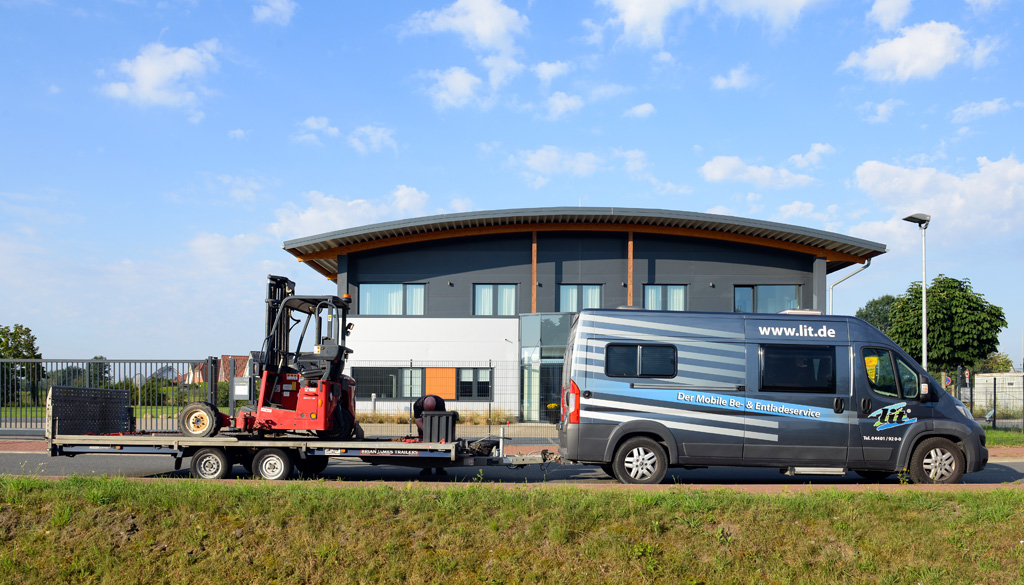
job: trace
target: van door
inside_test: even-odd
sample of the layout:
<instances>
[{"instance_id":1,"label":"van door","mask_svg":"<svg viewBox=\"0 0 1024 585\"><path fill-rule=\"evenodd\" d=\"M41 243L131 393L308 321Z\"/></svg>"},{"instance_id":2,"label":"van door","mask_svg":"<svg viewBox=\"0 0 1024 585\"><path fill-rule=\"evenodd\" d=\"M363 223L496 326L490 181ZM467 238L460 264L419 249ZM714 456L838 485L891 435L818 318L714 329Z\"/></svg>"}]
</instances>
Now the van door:
<instances>
[{"instance_id":1,"label":"van door","mask_svg":"<svg viewBox=\"0 0 1024 585\"><path fill-rule=\"evenodd\" d=\"M744 463L755 465L777 464L788 467L794 464L845 467L847 462L850 431L855 415L850 409L850 349L847 345L825 344L806 345L775 343L761 343L748 345L748 369L756 374L757 383L748 388L747 397L746 433L743 457Z\"/></svg>"},{"instance_id":2,"label":"van door","mask_svg":"<svg viewBox=\"0 0 1024 585\"><path fill-rule=\"evenodd\" d=\"M918 370L910 361L889 348L864 344L858 346L855 364L857 371L855 385L857 401L858 432L853 441L852 459L863 461L864 469L882 469L891 471L895 469L902 444L908 433L919 420L933 418L932 409L921 404Z\"/></svg>"}]
</instances>

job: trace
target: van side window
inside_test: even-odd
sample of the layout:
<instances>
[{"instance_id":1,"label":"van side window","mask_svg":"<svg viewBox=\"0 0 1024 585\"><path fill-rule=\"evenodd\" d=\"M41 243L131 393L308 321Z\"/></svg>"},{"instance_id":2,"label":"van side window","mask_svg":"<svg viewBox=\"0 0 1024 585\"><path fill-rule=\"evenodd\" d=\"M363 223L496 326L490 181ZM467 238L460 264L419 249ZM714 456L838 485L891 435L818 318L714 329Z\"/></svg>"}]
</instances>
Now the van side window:
<instances>
[{"instance_id":1,"label":"van side window","mask_svg":"<svg viewBox=\"0 0 1024 585\"><path fill-rule=\"evenodd\" d=\"M667 345L639 344L607 344L605 352L605 374L610 377L647 377L670 378L677 376L677 359L675 346Z\"/></svg>"},{"instance_id":2,"label":"van side window","mask_svg":"<svg viewBox=\"0 0 1024 585\"><path fill-rule=\"evenodd\" d=\"M920 391L918 376L914 368L898 356L895 356L898 370L903 398L918 398Z\"/></svg>"},{"instance_id":3,"label":"van side window","mask_svg":"<svg viewBox=\"0 0 1024 585\"><path fill-rule=\"evenodd\" d=\"M899 391L889 350L873 348L863 348L862 353L866 373L871 390L879 395L894 398L899 398Z\"/></svg>"},{"instance_id":4,"label":"van side window","mask_svg":"<svg viewBox=\"0 0 1024 585\"><path fill-rule=\"evenodd\" d=\"M836 390L835 381L835 362L836 346L765 345L761 345L761 377L760 390L768 392L796 392L834 394Z\"/></svg>"}]
</instances>

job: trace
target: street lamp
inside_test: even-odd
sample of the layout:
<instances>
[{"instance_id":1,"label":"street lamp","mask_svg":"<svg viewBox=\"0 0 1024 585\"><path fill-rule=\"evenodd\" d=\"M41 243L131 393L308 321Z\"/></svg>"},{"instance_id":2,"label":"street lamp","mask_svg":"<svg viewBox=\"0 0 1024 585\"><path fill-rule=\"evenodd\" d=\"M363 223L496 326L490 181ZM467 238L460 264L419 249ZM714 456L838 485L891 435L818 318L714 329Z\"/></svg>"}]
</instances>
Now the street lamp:
<instances>
[{"instance_id":1,"label":"street lamp","mask_svg":"<svg viewBox=\"0 0 1024 585\"><path fill-rule=\"evenodd\" d=\"M926 298L927 287L926 274L926 243L925 232L930 222L930 215L919 213L903 218L904 221L916 224L920 227L922 238L922 360L921 365L927 372L927 321Z\"/></svg>"}]
</instances>

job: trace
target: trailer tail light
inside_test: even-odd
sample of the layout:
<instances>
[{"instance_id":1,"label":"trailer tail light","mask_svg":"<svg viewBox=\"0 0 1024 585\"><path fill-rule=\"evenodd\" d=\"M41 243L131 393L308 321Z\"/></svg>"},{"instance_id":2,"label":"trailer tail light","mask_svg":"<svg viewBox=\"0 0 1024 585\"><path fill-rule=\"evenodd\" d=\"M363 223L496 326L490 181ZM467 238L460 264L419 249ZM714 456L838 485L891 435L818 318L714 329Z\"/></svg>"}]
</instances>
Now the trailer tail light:
<instances>
[{"instance_id":1,"label":"trailer tail light","mask_svg":"<svg viewBox=\"0 0 1024 585\"><path fill-rule=\"evenodd\" d=\"M568 391L564 396L563 420L567 420L568 424L579 424L580 420L580 392L578 386L574 381L570 380L570 387Z\"/></svg>"}]
</instances>

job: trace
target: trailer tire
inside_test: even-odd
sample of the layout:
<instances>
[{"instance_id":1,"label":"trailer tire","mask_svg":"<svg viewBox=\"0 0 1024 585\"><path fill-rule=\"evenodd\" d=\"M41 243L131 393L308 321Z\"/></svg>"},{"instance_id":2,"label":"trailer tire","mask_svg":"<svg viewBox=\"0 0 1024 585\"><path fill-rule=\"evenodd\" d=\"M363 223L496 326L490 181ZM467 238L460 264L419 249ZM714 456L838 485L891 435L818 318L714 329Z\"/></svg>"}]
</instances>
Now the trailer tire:
<instances>
[{"instance_id":1,"label":"trailer tire","mask_svg":"<svg viewBox=\"0 0 1024 585\"><path fill-rule=\"evenodd\" d=\"M921 442L915 449L911 458L909 471L911 480L916 484L955 484L960 482L964 474L965 458L959 447L949 440L941 437L932 437Z\"/></svg>"},{"instance_id":2,"label":"trailer tire","mask_svg":"<svg viewBox=\"0 0 1024 585\"><path fill-rule=\"evenodd\" d=\"M201 402L194 402L186 405L179 413L178 422L179 431L184 435L190 437L210 437L215 435L219 429L219 416L209 403Z\"/></svg>"},{"instance_id":3,"label":"trailer tire","mask_svg":"<svg viewBox=\"0 0 1024 585\"><path fill-rule=\"evenodd\" d=\"M259 451L253 461L254 472L256 476L268 480L285 480L292 476L293 468L293 463L292 458L286 450L274 448L269 448Z\"/></svg>"},{"instance_id":4,"label":"trailer tire","mask_svg":"<svg viewBox=\"0 0 1024 585\"><path fill-rule=\"evenodd\" d=\"M227 477L232 467L230 460L226 454L222 449L214 447L207 447L199 450L192 455L190 463L190 470L193 477L200 479L223 479Z\"/></svg>"},{"instance_id":5,"label":"trailer tire","mask_svg":"<svg viewBox=\"0 0 1024 585\"><path fill-rule=\"evenodd\" d=\"M309 455L304 459L298 457L295 461L295 466L298 472L303 476L309 478L315 477L325 470L329 463L329 457L324 455Z\"/></svg>"},{"instance_id":6,"label":"trailer tire","mask_svg":"<svg viewBox=\"0 0 1024 585\"><path fill-rule=\"evenodd\" d=\"M667 456L663 447L651 438L645 437L634 437L622 443L616 451L612 464L615 478L625 484L657 484L661 482L667 473Z\"/></svg>"}]
</instances>

